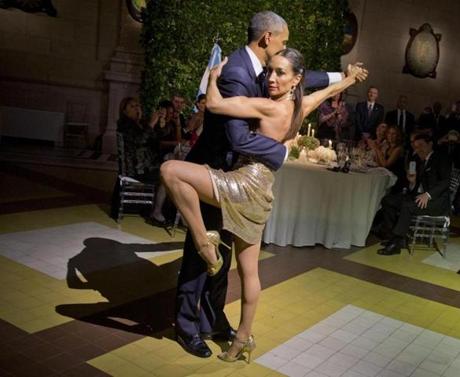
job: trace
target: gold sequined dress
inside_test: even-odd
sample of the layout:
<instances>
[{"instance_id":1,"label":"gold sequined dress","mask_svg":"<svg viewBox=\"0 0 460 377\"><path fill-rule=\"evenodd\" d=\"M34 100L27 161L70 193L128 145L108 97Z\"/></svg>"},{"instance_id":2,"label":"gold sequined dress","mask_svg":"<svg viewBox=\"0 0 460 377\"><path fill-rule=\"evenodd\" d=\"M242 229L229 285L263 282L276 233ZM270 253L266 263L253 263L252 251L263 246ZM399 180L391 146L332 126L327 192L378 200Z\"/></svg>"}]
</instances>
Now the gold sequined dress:
<instances>
[{"instance_id":1,"label":"gold sequined dress","mask_svg":"<svg viewBox=\"0 0 460 377\"><path fill-rule=\"evenodd\" d=\"M273 197L272 188L274 180L274 176L273 171L261 163L247 157L240 156L234 170L226 172L208 167L213 185L214 192L220 204L222 213L223 223L223 228L229 231L249 244L255 244L260 242L265 224L270 214L272 207Z\"/></svg>"}]
</instances>

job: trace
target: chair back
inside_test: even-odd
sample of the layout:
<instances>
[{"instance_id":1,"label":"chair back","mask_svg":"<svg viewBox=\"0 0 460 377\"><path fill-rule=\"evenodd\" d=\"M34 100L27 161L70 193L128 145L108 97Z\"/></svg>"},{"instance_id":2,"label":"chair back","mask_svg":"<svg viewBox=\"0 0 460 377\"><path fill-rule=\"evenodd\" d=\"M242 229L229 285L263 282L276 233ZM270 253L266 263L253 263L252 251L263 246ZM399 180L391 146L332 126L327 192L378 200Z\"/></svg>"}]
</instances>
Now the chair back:
<instances>
[{"instance_id":1,"label":"chair back","mask_svg":"<svg viewBox=\"0 0 460 377\"><path fill-rule=\"evenodd\" d=\"M458 189L460 185L460 169L454 168L452 168L449 184L450 198L450 205L452 206L456 196Z\"/></svg>"},{"instance_id":2,"label":"chair back","mask_svg":"<svg viewBox=\"0 0 460 377\"><path fill-rule=\"evenodd\" d=\"M124 138L122 133L118 132L117 133L117 141L118 161L118 171L119 175L126 175L126 161L124 145Z\"/></svg>"}]
</instances>

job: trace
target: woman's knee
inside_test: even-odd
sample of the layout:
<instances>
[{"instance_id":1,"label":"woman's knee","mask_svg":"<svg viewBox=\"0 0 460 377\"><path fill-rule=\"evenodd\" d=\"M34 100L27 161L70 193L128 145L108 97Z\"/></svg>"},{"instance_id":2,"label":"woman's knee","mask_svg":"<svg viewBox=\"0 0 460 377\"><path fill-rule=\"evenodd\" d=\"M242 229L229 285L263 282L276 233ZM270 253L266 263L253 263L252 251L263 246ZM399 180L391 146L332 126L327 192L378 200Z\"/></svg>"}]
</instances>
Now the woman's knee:
<instances>
[{"instance_id":1,"label":"woman's knee","mask_svg":"<svg viewBox=\"0 0 460 377\"><path fill-rule=\"evenodd\" d=\"M177 166L177 161L173 160L170 160L166 161L161 165L160 170L161 176L164 182L169 183L167 182L172 182L177 176L178 167Z\"/></svg>"}]
</instances>

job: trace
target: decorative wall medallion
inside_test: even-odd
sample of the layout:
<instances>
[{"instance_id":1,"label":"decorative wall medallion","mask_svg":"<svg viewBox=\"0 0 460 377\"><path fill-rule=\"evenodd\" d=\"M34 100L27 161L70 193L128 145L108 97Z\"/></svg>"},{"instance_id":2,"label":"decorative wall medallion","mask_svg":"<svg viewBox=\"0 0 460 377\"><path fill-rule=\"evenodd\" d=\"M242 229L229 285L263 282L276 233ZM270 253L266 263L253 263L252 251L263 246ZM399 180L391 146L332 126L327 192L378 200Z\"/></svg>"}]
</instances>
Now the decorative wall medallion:
<instances>
[{"instance_id":1,"label":"decorative wall medallion","mask_svg":"<svg viewBox=\"0 0 460 377\"><path fill-rule=\"evenodd\" d=\"M435 34L431 26L427 23L424 23L418 30L411 28L410 31L410 38L406 48L405 59L405 65L403 68L403 73L408 73L420 78L430 77L435 79L436 75L436 69L439 59L440 54L439 47L439 42L441 39L441 34Z\"/></svg>"},{"instance_id":2,"label":"decorative wall medallion","mask_svg":"<svg viewBox=\"0 0 460 377\"><path fill-rule=\"evenodd\" d=\"M55 17L57 16L57 11L53 5L51 0L0 0L0 8L6 9L12 7L20 9L26 12L31 12L29 13L38 12L44 12L50 16Z\"/></svg>"},{"instance_id":3,"label":"decorative wall medallion","mask_svg":"<svg viewBox=\"0 0 460 377\"><path fill-rule=\"evenodd\" d=\"M142 12L142 8L146 8L146 1L148 0L127 0L127 6L130 14L136 21L141 22L142 22L142 18L141 14Z\"/></svg>"},{"instance_id":4,"label":"decorative wall medallion","mask_svg":"<svg viewBox=\"0 0 460 377\"><path fill-rule=\"evenodd\" d=\"M342 47L343 51L343 55L347 54L351 51L355 44L357 39L358 31L358 24L357 19L354 13L347 11L344 15L344 33Z\"/></svg>"}]
</instances>

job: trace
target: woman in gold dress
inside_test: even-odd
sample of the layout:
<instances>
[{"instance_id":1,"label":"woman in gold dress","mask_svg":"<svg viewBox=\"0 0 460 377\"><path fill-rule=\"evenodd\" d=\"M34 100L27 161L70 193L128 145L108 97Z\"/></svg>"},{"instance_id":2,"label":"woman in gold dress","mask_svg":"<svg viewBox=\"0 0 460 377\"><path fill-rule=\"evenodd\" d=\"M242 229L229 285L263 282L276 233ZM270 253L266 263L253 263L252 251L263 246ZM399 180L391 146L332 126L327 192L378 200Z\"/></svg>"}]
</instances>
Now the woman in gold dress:
<instances>
[{"instance_id":1,"label":"woman in gold dress","mask_svg":"<svg viewBox=\"0 0 460 377\"><path fill-rule=\"evenodd\" d=\"M255 344L251 329L261 288L258 273L258 259L263 228L270 214L273 198L272 189L274 174L270 168L248 156L241 155L233 171L225 172L201 165L183 161L166 161L161 168L162 178L170 195L188 224L198 252L208 265L208 274L214 276L222 267L222 258L217 247L220 241L219 234L215 231L206 230L200 210L199 200L222 209L223 228L233 233L238 270L242 285L242 300L240 322L235 339L227 352L222 353L218 357L225 361L237 361L243 353L248 353L248 363ZM356 76L363 74L364 70L356 65L350 75L340 82L303 97L303 82L305 69L302 55L296 50L288 48L277 53L269 62L267 81L270 98L222 97L216 84L226 59L211 71L207 93L207 107L210 112L245 119L251 118L258 120L258 132L282 143L295 137L304 118L326 99L342 91L356 82Z\"/></svg>"}]
</instances>

